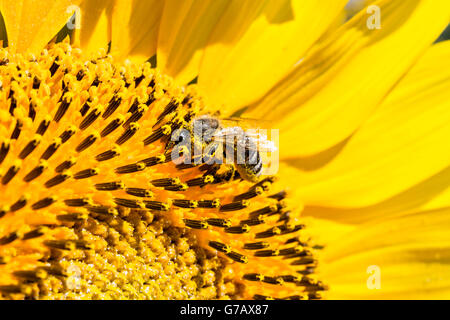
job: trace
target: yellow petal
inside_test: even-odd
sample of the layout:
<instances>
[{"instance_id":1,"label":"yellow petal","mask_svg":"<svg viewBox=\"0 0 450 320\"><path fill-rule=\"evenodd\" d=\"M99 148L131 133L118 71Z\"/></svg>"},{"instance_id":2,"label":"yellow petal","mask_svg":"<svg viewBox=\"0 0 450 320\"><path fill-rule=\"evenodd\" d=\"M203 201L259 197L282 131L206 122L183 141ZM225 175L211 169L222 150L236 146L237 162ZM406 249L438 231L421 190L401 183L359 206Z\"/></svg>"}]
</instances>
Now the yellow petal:
<instances>
[{"instance_id":1,"label":"yellow petal","mask_svg":"<svg viewBox=\"0 0 450 320\"><path fill-rule=\"evenodd\" d=\"M450 205L450 186L447 185L446 190L435 197L429 202L425 205L422 207L425 209L433 209L445 207L449 207ZM449 175L446 181L450 181L450 173ZM449 167L447 171L450 171L450 167Z\"/></svg>"},{"instance_id":2,"label":"yellow petal","mask_svg":"<svg viewBox=\"0 0 450 320\"><path fill-rule=\"evenodd\" d=\"M280 151L287 156L308 156L329 148L342 141L355 131L423 52L432 44L446 26L450 18L450 2L445 0L396 0L390 1L382 0L376 2L380 8L381 20L381 29L368 29L367 21L372 22L371 16L364 10L313 49L294 71L264 97L260 103L254 105L244 116L255 118L272 119L276 121L275 126L280 129Z\"/></svg>"},{"instance_id":3,"label":"yellow petal","mask_svg":"<svg viewBox=\"0 0 450 320\"><path fill-rule=\"evenodd\" d=\"M229 3L229 0L208 0L204 1L188 0L166 0L158 37L158 50L157 59L158 67L167 74L173 77L178 83L185 84L191 81L197 76L200 61L205 44L220 17Z\"/></svg>"},{"instance_id":4,"label":"yellow petal","mask_svg":"<svg viewBox=\"0 0 450 320\"><path fill-rule=\"evenodd\" d=\"M450 207L450 166L448 166L436 174L406 190L380 202L368 206L344 208L340 207L330 207L325 204L321 205L304 205L303 216L310 216L321 219L329 219L336 223L353 225L364 223L368 221L396 217L406 215L419 210L432 210L441 208ZM292 185L297 191L301 174L297 168L289 167L288 174L296 179L287 179L287 185ZM286 171L286 167L282 167L282 172ZM353 194L347 197L354 198Z\"/></svg>"},{"instance_id":5,"label":"yellow petal","mask_svg":"<svg viewBox=\"0 0 450 320\"><path fill-rule=\"evenodd\" d=\"M322 260L320 272L321 276L331 287L326 297L333 299L436 299L448 297L450 290L450 208L435 211L423 212L398 219L391 219L362 226L354 230L326 246L321 256ZM378 277L378 281L372 277Z\"/></svg>"},{"instance_id":6,"label":"yellow petal","mask_svg":"<svg viewBox=\"0 0 450 320\"><path fill-rule=\"evenodd\" d=\"M229 115L238 109L259 99L291 70L295 64L311 46L328 28L345 6L346 0L333 0L293 1L289 0L257 1L245 1L238 0L230 2L229 6L219 21L208 42L201 65L198 83L203 89L213 105L220 108L225 115Z\"/></svg>"},{"instance_id":7,"label":"yellow petal","mask_svg":"<svg viewBox=\"0 0 450 320\"><path fill-rule=\"evenodd\" d=\"M305 172L297 178L301 183L298 189L299 194L306 204L312 205L346 207L368 206L394 197L403 192L414 197L419 196L419 202L439 193L448 187L450 152L448 145L450 137L450 81L450 41L433 46L389 96L366 123L361 127L341 150L336 157L323 167L315 171ZM430 185L431 180L435 183Z\"/></svg>"},{"instance_id":8,"label":"yellow petal","mask_svg":"<svg viewBox=\"0 0 450 320\"><path fill-rule=\"evenodd\" d=\"M348 234L357 228L357 226L342 223L330 220L314 218L312 217L302 217L302 222L305 226L304 230L302 230L302 236L312 239L315 245L319 245L326 246L331 243L333 243L340 240L344 235Z\"/></svg>"},{"instance_id":9,"label":"yellow petal","mask_svg":"<svg viewBox=\"0 0 450 320\"><path fill-rule=\"evenodd\" d=\"M156 53L156 49L158 30L164 4L165 0L148 0L142 1L116 0L113 7L112 18L112 30L111 53L120 59L129 59L136 62L143 62L149 59Z\"/></svg>"},{"instance_id":10,"label":"yellow petal","mask_svg":"<svg viewBox=\"0 0 450 320\"><path fill-rule=\"evenodd\" d=\"M368 206L347 208L307 205L304 208L303 215L321 219L329 219L336 223L353 225L364 223L368 221L397 217L410 214L420 209L427 210L450 207L450 189L449 185L450 177L450 166L435 175L416 185L415 186L388 199ZM349 196L351 199L354 195Z\"/></svg>"},{"instance_id":11,"label":"yellow petal","mask_svg":"<svg viewBox=\"0 0 450 320\"><path fill-rule=\"evenodd\" d=\"M4 18L7 30L9 47L19 52L29 51L37 54L64 26L72 15L77 10L76 6L80 4L81 0L68 0L50 1L28 0L4 0L0 2L0 10Z\"/></svg>"},{"instance_id":12,"label":"yellow petal","mask_svg":"<svg viewBox=\"0 0 450 320\"><path fill-rule=\"evenodd\" d=\"M76 40L77 44L83 49L83 53L87 55L97 52L100 48L107 48L111 38L111 12L113 1L109 0L84 0L80 7L81 9L81 28L75 30Z\"/></svg>"},{"instance_id":13,"label":"yellow petal","mask_svg":"<svg viewBox=\"0 0 450 320\"><path fill-rule=\"evenodd\" d=\"M349 0L345 8L346 10L347 16L350 18L356 14L361 10L368 6L369 5L371 1L369 0Z\"/></svg>"}]
</instances>

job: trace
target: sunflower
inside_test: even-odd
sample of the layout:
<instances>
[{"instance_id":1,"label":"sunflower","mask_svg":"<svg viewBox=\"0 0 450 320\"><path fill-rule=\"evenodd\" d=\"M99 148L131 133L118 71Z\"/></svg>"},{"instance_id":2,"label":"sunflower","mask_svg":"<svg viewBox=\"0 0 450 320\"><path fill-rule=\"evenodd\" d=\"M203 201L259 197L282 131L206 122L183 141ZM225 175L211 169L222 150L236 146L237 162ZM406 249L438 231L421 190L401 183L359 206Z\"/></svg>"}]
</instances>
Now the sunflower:
<instances>
[{"instance_id":1,"label":"sunflower","mask_svg":"<svg viewBox=\"0 0 450 320\"><path fill-rule=\"evenodd\" d=\"M449 110L450 42L434 43L450 21L450 3L445 0L392 0L364 1L372 10L362 9L346 22L346 0L269 0L265 1L201 0L61 0L57 1L1 0L0 35L4 48L0 50L0 183L0 299L192 299L447 298L450 285L449 246L450 116ZM178 129L189 128L198 116L256 118L258 125L279 129L279 173L250 180L234 165L174 161L172 136ZM189 152L182 148L178 154L188 159ZM374 14L382 24L373 25Z\"/></svg>"}]
</instances>

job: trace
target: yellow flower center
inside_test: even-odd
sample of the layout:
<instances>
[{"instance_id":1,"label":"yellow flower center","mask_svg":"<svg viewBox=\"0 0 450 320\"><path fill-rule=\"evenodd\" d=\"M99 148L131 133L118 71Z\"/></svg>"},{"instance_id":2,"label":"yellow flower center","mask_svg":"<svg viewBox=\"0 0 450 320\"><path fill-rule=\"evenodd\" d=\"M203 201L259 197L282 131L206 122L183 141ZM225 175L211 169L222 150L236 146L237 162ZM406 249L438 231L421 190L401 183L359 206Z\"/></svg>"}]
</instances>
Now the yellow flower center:
<instances>
[{"instance_id":1,"label":"yellow flower center","mask_svg":"<svg viewBox=\"0 0 450 320\"><path fill-rule=\"evenodd\" d=\"M102 299L149 299L286 298L291 299L318 298L325 286L313 276L317 262L308 239L303 238L299 208L288 208L281 183L273 177L266 177L255 183L241 178L234 165L202 164L177 164L172 161L171 135L176 129L188 127L196 116L209 113L193 86L182 88L173 85L171 80L146 64L118 63L109 55L101 52L94 60L84 60L81 50L64 43L52 45L37 57L10 53L5 48L0 53L0 71L1 77L0 100L3 107L0 111L0 298L68 299L87 298Z\"/></svg>"}]
</instances>

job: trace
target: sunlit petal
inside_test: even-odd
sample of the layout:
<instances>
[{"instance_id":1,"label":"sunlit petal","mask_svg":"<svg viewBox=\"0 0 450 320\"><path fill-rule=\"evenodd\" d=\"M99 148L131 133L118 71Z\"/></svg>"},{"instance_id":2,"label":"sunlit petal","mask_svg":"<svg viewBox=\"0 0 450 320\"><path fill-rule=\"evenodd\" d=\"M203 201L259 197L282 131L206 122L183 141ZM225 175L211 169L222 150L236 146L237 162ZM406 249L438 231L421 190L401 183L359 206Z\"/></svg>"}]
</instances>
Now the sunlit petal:
<instances>
[{"instance_id":1,"label":"sunlit petal","mask_svg":"<svg viewBox=\"0 0 450 320\"><path fill-rule=\"evenodd\" d=\"M108 0L85 0L81 5L81 15L80 19L81 25L81 29L75 29L75 33L76 43L82 48L85 55L94 54L101 48L107 49L109 43L111 39L111 8L114 1Z\"/></svg>"},{"instance_id":2,"label":"sunlit petal","mask_svg":"<svg viewBox=\"0 0 450 320\"><path fill-rule=\"evenodd\" d=\"M286 0L266 1L245 1L238 0L231 1L210 37L200 66L199 84L215 107L219 107L225 115L229 115L240 108L257 100L285 75L292 69L295 64L311 46L328 28L342 10L347 0L329 0L299 1Z\"/></svg>"},{"instance_id":3,"label":"sunlit petal","mask_svg":"<svg viewBox=\"0 0 450 320\"><path fill-rule=\"evenodd\" d=\"M450 2L429 0L396 0L394 1L376 1L380 8L381 22L381 29L369 29L367 23L372 17L364 10L326 40L317 45L300 64L297 69L272 90L260 103L254 105L245 115L252 118L260 118L276 120L274 126L280 129L281 137L280 148L285 155L293 157L311 155L336 145L353 133L374 110L380 102L417 59L434 41L446 26L450 18Z\"/></svg>"},{"instance_id":4,"label":"sunlit petal","mask_svg":"<svg viewBox=\"0 0 450 320\"><path fill-rule=\"evenodd\" d=\"M369 224L354 230L325 247L322 257L324 262L321 266L322 275L329 280L330 289L327 294L327 298L374 299L436 299L448 297L450 290L450 237L448 233L450 226L450 209L443 209L438 211L423 212L399 219L388 219L378 223Z\"/></svg>"},{"instance_id":5,"label":"sunlit petal","mask_svg":"<svg viewBox=\"0 0 450 320\"><path fill-rule=\"evenodd\" d=\"M207 40L230 1L226 0L208 0L204 1L186 0L166 0L161 22L158 39L158 54L157 59L158 67L166 73L175 78L178 83L185 84L194 79L198 74L199 63Z\"/></svg>"},{"instance_id":6,"label":"sunlit petal","mask_svg":"<svg viewBox=\"0 0 450 320\"><path fill-rule=\"evenodd\" d=\"M298 189L307 203L318 205L334 206L358 206L369 205L385 200L409 189L436 175L436 188L422 188L422 197L441 191L443 187L448 187L448 181L439 177L439 173L448 177L444 170L450 165L450 149L446 148L450 135L450 78L450 60L445 58L450 55L450 42L445 42L432 47L365 124L354 135L335 158L321 169L304 174L299 180L301 184Z\"/></svg>"},{"instance_id":7,"label":"sunlit petal","mask_svg":"<svg viewBox=\"0 0 450 320\"><path fill-rule=\"evenodd\" d=\"M165 0L148 0L144 1L138 0L116 0L112 10L112 28L111 53L121 59L129 59L138 62L144 62L153 56L156 52L156 45L160 20Z\"/></svg>"},{"instance_id":8,"label":"sunlit petal","mask_svg":"<svg viewBox=\"0 0 450 320\"><path fill-rule=\"evenodd\" d=\"M29 51L35 53L39 52L61 29L67 23L69 19L77 10L76 6L80 4L81 0L42 1L34 0L5 0L0 2L0 10L4 18L8 35L8 43L10 48L14 48L18 52Z\"/></svg>"}]
</instances>

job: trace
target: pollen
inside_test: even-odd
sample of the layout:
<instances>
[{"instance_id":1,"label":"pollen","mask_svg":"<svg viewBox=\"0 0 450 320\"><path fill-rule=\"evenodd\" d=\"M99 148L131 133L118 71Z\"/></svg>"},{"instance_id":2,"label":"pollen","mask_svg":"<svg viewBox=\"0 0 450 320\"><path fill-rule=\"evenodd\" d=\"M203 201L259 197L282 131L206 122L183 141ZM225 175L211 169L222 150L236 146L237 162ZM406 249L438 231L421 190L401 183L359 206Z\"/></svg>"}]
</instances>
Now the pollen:
<instances>
[{"instance_id":1,"label":"pollen","mask_svg":"<svg viewBox=\"0 0 450 320\"><path fill-rule=\"evenodd\" d=\"M80 50L66 43L51 44L38 55L14 54L5 49L0 50L0 100L3 106L0 111L0 298L11 299L317 299L327 287L314 277L317 262L314 245L301 234L304 227L300 214L301 208L291 205L281 182L274 177L263 177L259 182L251 182L242 178L231 164L204 164L193 161L189 165L177 163L172 159L173 144L171 134L181 128L188 128L195 117L214 112L212 108L207 107L195 86L179 87L148 63L137 65L128 61L116 62L112 56L102 51L88 60Z\"/></svg>"}]
</instances>

